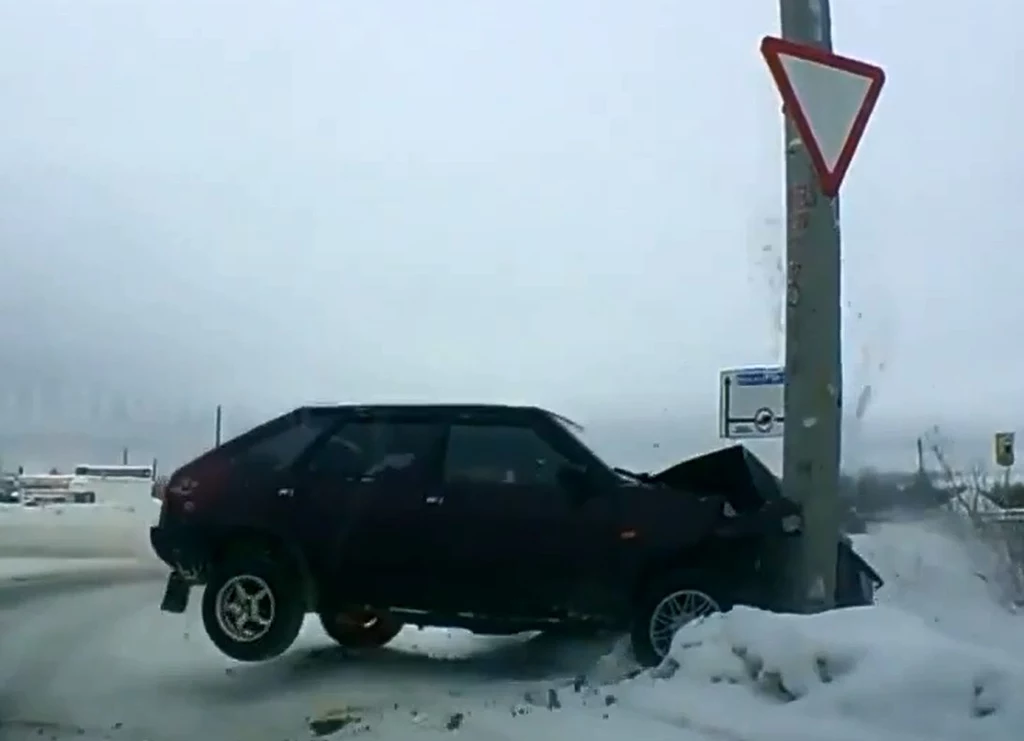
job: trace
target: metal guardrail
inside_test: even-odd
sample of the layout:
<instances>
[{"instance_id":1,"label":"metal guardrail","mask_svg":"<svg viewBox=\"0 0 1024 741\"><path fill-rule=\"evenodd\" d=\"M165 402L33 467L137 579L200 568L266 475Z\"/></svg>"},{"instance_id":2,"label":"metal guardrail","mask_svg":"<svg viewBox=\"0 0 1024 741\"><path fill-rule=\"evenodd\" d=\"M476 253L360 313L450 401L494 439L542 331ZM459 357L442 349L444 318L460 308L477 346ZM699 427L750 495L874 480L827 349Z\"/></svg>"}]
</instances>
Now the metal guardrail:
<instances>
[{"instance_id":1,"label":"metal guardrail","mask_svg":"<svg viewBox=\"0 0 1024 741\"><path fill-rule=\"evenodd\" d=\"M1007 509L995 510L975 513L974 517L984 523L1024 523L1024 508L1009 508Z\"/></svg>"}]
</instances>

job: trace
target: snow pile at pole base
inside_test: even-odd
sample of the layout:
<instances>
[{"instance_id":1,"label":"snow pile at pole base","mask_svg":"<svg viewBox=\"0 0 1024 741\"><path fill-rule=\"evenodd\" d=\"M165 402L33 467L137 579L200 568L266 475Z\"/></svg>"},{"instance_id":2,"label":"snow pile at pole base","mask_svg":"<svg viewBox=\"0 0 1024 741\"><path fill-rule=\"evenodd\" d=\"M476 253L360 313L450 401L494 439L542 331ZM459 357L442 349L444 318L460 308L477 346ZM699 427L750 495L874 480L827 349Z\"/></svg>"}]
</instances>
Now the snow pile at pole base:
<instances>
[{"instance_id":1,"label":"snow pile at pole base","mask_svg":"<svg viewBox=\"0 0 1024 741\"><path fill-rule=\"evenodd\" d=\"M842 610L810 616L778 615L742 606L685 627L676 636L669 658L655 670L619 686L617 698L626 707L657 719L728 738L799 740L861 741L865 738L1000 741L1017 738L1024 723L1024 662L993 650L961 642L937 632L925 620L895 608L876 606Z\"/></svg>"}]
</instances>

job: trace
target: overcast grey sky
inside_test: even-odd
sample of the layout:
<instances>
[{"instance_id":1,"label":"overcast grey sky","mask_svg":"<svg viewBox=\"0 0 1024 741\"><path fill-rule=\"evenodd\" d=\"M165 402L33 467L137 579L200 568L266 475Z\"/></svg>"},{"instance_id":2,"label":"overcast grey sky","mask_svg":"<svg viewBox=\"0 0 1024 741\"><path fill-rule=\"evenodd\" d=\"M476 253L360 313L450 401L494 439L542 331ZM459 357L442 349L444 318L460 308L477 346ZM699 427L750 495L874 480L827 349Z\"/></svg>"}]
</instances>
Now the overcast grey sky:
<instances>
[{"instance_id":1,"label":"overcast grey sky","mask_svg":"<svg viewBox=\"0 0 1024 741\"><path fill-rule=\"evenodd\" d=\"M779 101L757 50L760 37L778 28L775 1L409 0L143 0L1 0L0 5L0 239L4 279L0 295L3 384L9 389L39 383L157 395L169 403L219 400L276 406L307 399L434 398L530 400L583 414L677 410L714 435L719 367L777 360L773 259L780 252L781 173ZM1024 257L1019 199L1024 190L1024 107L1010 85L1023 63L1018 2L834 0L836 50L884 64L889 82L843 191L848 382L874 382L876 419L952 419L1012 427L1024 405L1018 330L1024 317Z\"/></svg>"}]
</instances>

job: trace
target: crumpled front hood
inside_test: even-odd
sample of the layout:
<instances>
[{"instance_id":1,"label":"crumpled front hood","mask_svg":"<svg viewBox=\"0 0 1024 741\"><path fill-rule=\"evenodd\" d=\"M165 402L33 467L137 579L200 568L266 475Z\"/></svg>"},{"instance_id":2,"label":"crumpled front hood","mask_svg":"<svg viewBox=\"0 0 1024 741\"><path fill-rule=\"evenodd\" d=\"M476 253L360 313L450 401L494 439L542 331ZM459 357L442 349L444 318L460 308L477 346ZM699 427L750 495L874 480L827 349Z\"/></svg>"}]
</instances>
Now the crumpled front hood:
<instances>
[{"instance_id":1,"label":"crumpled front hood","mask_svg":"<svg viewBox=\"0 0 1024 741\"><path fill-rule=\"evenodd\" d=\"M773 474L754 454L741 445L736 445L685 460L650 477L654 480L675 489L703 494L715 494L725 497L738 512L748 512L760 510L766 504L792 508L799 512L799 506L783 498L780 479ZM884 585L884 579L855 550L851 539L846 533L839 533L839 549L849 554L859 571L868 575L877 589Z\"/></svg>"},{"instance_id":2,"label":"crumpled front hood","mask_svg":"<svg viewBox=\"0 0 1024 741\"><path fill-rule=\"evenodd\" d=\"M759 510L766 503L776 501L782 498L780 481L755 455L741 445L735 445L685 460L651 476L652 480L677 489L704 494L723 495L738 512Z\"/></svg>"}]
</instances>

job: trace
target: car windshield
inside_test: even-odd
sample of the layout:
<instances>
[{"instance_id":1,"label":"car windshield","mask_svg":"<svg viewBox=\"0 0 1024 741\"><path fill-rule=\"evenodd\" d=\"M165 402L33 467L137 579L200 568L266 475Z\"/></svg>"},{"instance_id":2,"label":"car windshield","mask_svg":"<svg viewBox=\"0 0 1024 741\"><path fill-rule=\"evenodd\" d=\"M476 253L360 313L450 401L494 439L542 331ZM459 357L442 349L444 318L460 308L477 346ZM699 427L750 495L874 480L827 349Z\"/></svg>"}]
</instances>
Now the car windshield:
<instances>
[{"instance_id":1,"label":"car windshield","mask_svg":"<svg viewBox=\"0 0 1024 741\"><path fill-rule=\"evenodd\" d=\"M570 434L599 460L606 460L593 449L586 441L587 431L583 425L563 415L553 412L548 412L552 419ZM622 482L636 485L649 483L644 472L636 471L620 467L608 467Z\"/></svg>"},{"instance_id":2,"label":"car windshield","mask_svg":"<svg viewBox=\"0 0 1024 741\"><path fill-rule=\"evenodd\" d=\"M589 452L597 459L603 461L604 459L598 454L594 450L586 441L586 428L581 424L563 415L553 412L548 412L551 418L571 435ZM638 481L637 477L621 469L615 469L609 468L621 479L633 483Z\"/></svg>"},{"instance_id":3,"label":"car windshield","mask_svg":"<svg viewBox=\"0 0 1024 741\"><path fill-rule=\"evenodd\" d=\"M584 426L574 421L567 417L554 412L548 412L549 416L553 419L570 433L579 438L585 431Z\"/></svg>"}]
</instances>

